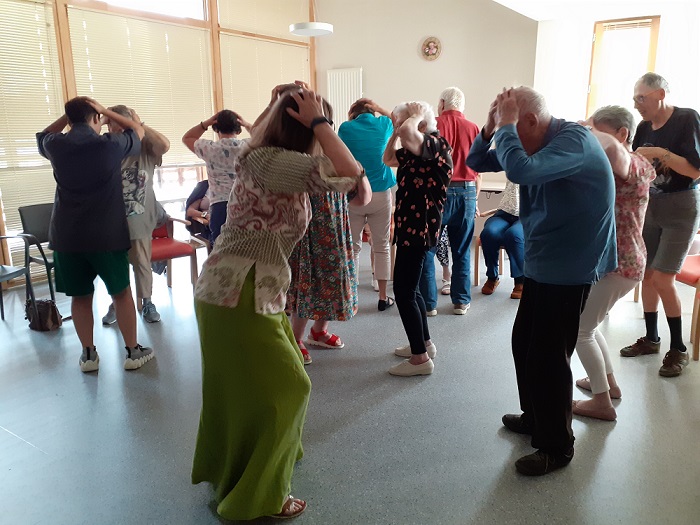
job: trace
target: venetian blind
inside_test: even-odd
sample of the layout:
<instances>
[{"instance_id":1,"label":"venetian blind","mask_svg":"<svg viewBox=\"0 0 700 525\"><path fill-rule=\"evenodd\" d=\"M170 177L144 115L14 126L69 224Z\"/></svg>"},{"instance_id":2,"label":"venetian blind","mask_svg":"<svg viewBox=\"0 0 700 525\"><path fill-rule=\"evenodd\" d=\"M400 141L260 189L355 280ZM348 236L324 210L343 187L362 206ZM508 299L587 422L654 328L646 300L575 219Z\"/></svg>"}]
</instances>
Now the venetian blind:
<instances>
[{"instance_id":1,"label":"venetian blind","mask_svg":"<svg viewBox=\"0 0 700 525\"><path fill-rule=\"evenodd\" d=\"M176 165L197 161L180 140L185 131L213 114L210 48L210 36L207 30L152 21L139 20L119 15L89 11L78 8L69 8L70 33L78 94L93 97L105 106L124 104L135 109L144 122L170 139L171 149L164 157L163 165Z\"/></svg>"},{"instance_id":2,"label":"venetian blind","mask_svg":"<svg viewBox=\"0 0 700 525\"><path fill-rule=\"evenodd\" d=\"M310 38L293 35L289 32L289 24L309 21L309 0L218 0L219 22L222 28L238 30L295 40L302 42L308 42Z\"/></svg>"},{"instance_id":3,"label":"venetian blind","mask_svg":"<svg viewBox=\"0 0 700 525\"><path fill-rule=\"evenodd\" d=\"M51 6L47 2L26 0L1 0L0 5L0 188L5 214L6 227L9 233L16 233L22 230L17 208L24 205L54 202L55 184L49 162L38 154L35 135L63 114L62 90L58 57ZM23 245L10 244L15 264L23 264Z\"/></svg>"},{"instance_id":4,"label":"venetian blind","mask_svg":"<svg viewBox=\"0 0 700 525\"><path fill-rule=\"evenodd\" d=\"M301 80L309 82L309 48L300 46L221 34L221 54L224 103L226 107L240 114L247 120L252 123L269 103L271 91L276 85Z\"/></svg>"}]
</instances>

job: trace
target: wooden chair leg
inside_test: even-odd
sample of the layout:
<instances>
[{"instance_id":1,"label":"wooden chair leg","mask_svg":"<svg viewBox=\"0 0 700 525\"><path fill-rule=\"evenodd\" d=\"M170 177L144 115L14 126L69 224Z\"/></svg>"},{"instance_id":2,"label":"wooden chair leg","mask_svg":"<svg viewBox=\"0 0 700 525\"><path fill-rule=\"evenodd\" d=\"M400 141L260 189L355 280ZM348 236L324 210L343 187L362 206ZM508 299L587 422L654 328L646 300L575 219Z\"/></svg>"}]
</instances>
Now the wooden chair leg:
<instances>
[{"instance_id":1,"label":"wooden chair leg","mask_svg":"<svg viewBox=\"0 0 700 525\"><path fill-rule=\"evenodd\" d=\"M504 251L505 251L503 247L499 248L499 275L503 275L504 261Z\"/></svg>"},{"instance_id":2,"label":"wooden chair leg","mask_svg":"<svg viewBox=\"0 0 700 525\"><path fill-rule=\"evenodd\" d=\"M473 278L474 286L479 286L480 283L479 266L480 250L481 242L479 237L477 237L474 244L474 263L473 272L474 276Z\"/></svg>"},{"instance_id":3,"label":"wooden chair leg","mask_svg":"<svg viewBox=\"0 0 700 525\"><path fill-rule=\"evenodd\" d=\"M172 259L168 259L167 262L167 268L166 272L167 274L166 278L167 282L167 286L172 289Z\"/></svg>"},{"instance_id":4,"label":"wooden chair leg","mask_svg":"<svg viewBox=\"0 0 700 525\"><path fill-rule=\"evenodd\" d=\"M196 285L198 277L198 265L196 253L196 249L190 257L191 271L191 280L193 287Z\"/></svg>"},{"instance_id":5,"label":"wooden chair leg","mask_svg":"<svg viewBox=\"0 0 700 525\"><path fill-rule=\"evenodd\" d=\"M641 283L637 283L634 289L634 302L637 303L639 302L640 295L640 291Z\"/></svg>"}]
</instances>

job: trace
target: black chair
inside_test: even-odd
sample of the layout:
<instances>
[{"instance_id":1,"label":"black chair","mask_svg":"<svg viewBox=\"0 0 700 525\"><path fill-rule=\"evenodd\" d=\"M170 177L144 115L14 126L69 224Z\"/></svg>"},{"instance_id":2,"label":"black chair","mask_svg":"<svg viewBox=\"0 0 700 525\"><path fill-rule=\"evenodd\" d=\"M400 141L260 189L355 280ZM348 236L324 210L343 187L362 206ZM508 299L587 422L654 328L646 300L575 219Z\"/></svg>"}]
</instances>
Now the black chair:
<instances>
[{"instance_id":1,"label":"black chair","mask_svg":"<svg viewBox=\"0 0 700 525\"><path fill-rule=\"evenodd\" d=\"M51 274L55 265L52 254L47 255L42 245L49 242L49 228L53 207L53 203L48 203L19 207L18 210L22 224L23 230L23 235L28 238L30 243L34 244L38 248L40 256L30 256L30 263L42 264L46 269L51 299L55 301L55 296L53 282Z\"/></svg>"},{"instance_id":2,"label":"black chair","mask_svg":"<svg viewBox=\"0 0 700 525\"><path fill-rule=\"evenodd\" d=\"M38 318L38 311L31 281L30 266L30 261L29 248L32 242L24 235L10 235L6 236L0 236L0 240L17 238L23 240L24 244L25 265L23 267L4 265L0 265L0 283L21 277L25 277L26 291L26 295L27 299L31 299L31 303L34 310L35 317ZM5 321L4 310L4 306L2 290L0 288L0 318Z\"/></svg>"}]
</instances>

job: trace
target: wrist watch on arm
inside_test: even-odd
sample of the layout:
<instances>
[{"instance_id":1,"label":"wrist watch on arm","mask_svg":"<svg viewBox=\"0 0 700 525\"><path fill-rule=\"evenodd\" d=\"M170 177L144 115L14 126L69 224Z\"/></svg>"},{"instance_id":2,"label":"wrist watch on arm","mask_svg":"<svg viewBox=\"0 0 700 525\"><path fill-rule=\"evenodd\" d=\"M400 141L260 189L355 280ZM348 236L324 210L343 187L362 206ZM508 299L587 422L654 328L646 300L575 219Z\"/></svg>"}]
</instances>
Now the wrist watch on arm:
<instances>
[{"instance_id":1,"label":"wrist watch on arm","mask_svg":"<svg viewBox=\"0 0 700 525\"><path fill-rule=\"evenodd\" d=\"M317 117L312 120L310 124L309 129L313 131L315 127L316 126L323 123L328 123L331 127L333 126L333 122L325 116L320 116L322 117Z\"/></svg>"}]
</instances>

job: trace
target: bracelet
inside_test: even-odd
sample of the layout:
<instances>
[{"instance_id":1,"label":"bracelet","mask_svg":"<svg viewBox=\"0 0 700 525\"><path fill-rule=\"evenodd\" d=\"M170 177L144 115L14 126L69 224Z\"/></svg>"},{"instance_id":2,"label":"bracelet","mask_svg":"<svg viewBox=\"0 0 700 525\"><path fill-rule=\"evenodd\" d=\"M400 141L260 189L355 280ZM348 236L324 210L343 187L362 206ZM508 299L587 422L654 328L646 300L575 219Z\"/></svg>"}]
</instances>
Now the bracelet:
<instances>
[{"instance_id":1,"label":"bracelet","mask_svg":"<svg viewBox=\"0 0 700 525\"><path fill-rule=\"evenodd\" d=\"M207 131L208 129L209 128L205 126L202 121L200 121L200 125L204 131Z\"/></svg>"}]
</instances>

